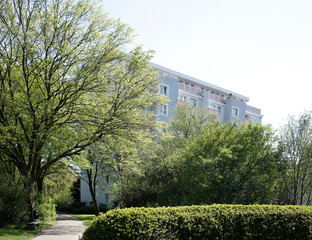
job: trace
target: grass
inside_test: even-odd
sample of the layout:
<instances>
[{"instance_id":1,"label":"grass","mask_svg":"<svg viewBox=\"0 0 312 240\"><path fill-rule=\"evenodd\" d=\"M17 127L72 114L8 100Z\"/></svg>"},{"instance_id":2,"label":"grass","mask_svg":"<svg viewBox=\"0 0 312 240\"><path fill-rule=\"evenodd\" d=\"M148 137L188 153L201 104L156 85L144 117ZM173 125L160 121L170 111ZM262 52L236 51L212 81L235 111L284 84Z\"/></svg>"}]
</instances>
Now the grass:
<instances>
[{"instance_id":1,"label":"grass","mask_svg":"<svg viewBox=\"0 0 312 240\"><path fill-rule=\"evenodd\" d=\"M54 223L40 223L40 229L36 230L26 230L26 224L14 225L10 225L6 227L0 228L0 240L27 240L31 239L37 235L41 230L42 229L50 227Z\"/></svg>"},{"instance_id":2,"label":"grass","mask_svg":"<svg viewBox=\"0 0 312 240\"><path fill-rule=\"evenodd\" d=\"M82 221L88 226L90 225L96 216L93 214L72 214L73 217L77 218L77 219Z\"/></svg>"},{"instance_id":3,"label":"grass","mask_svg":"<svg viewBox=\"0 0 312 240\"><path fill-rule=\"evenodd\" d=\"M29 230L25 230L26 225L12 225L2 228L0 228L0 240L27 240L32 238L39 233L39 230L33 231Z\"/></svg>"}]
</instances>

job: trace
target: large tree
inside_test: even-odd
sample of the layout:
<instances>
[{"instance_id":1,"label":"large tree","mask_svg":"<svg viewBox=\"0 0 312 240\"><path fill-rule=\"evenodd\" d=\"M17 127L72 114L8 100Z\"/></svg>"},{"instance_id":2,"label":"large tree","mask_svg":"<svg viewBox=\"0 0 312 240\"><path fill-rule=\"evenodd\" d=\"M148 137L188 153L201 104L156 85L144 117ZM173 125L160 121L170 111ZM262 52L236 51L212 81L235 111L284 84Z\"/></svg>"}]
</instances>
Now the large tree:
<instances>
[{"instance_id":1,"label":"large tree","mask_svg":"<svg viewBox=\"0 0 312 240\"><path fill-rule=\"evenodd\" d=\"M311 113L301 113L298 117L290 116L286 124L279 130L279 142L278 147L282 165L284 171L281 177L281 186L280 203L284 204L305 205L311 205L312 201L312 118Z\"/></svg>"},{"instance_id":2,"label":"large tree","mask_svg":"<svg viewBox=\"0 0 312 240\"><path fill-rule=\"evenodd\" d=\"M128 131L152 126L156 122L153 113L145 110L160 100L158 96L158 81L148 61L152 52L143 52L140 47L129 51L129 44L133 39L132 30L119 22L108 18L94 2L86 0L1 0L0 6L0 153L14 165L24 177L28 195L29 209L31 213L34 207L34 190L37 181L39 186L50 166L61 160L79 154L89 146L99 141L105 141L106 137L114 135L121 135Z\"/></svg>"},{"instance_id":3,"label":"large tree","mask_svg":"<svg viewBox=\"0 0 312 240\"><path fill-rule=\"evenodd\" d=\"M127 206L158 205L185 205L218 203L253 204L274 203L276 199L275 189L278 175L278 160L274 146L274 134L270 127L257 124L234 123L220 126L219 122L211 122L197 136L188 140L175 151L168 154L162 159L162 154L152 162L145 163L142 174L129 173L129 182L123 185L124 200Z\"/></svg>"},{"instance_id":4,"label":"large tree","mask_svg":"<svg viewBox=\"0 0 312 240\"><path fill-rule=\"evenodd\" d=\"M269 127L258 124L248 125L241 123L226 124L221 126L217 123L211 123L205 128L197 138L192 138L187 142L183 148L171 157L166 159L162 165L160 173L165 173L166 177L170 173L171 177L166 179L166 182L158 181L161 188L158 194L158 199L161 204L178 205L222 203L236 203L243 204L266 203L272 203L275 199L274 187L276 186L277 174L277 158L274 150L273 133Z\"/></svg>"}]
</instances>

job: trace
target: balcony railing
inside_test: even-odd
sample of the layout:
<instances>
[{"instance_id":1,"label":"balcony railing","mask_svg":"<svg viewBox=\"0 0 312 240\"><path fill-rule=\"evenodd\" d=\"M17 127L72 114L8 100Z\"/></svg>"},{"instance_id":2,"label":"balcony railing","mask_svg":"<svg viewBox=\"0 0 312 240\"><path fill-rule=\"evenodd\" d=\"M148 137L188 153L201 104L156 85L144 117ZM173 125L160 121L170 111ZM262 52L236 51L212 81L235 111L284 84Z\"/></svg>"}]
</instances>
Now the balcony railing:
<instances>
[{"instance_id":1,"label":"balcony railing","mask_svg":"<svg viewBox=\"0 0 312 240\"><path fill-rule=\"evenodd\" d=\"M225 103L225 98L219 95L218 95L211 93L210 92L209 97L210 99L218 102Z\"/></svg>"},{"instance_id":2,"label":"balcony railing","mask_svg":"<svg viewBox=\"0 0 312 240\"><path fill-rule=\"evenodd\" d=\"M219 116L219 114L218 110L208 108L208 114L215 116Z\"/></svg>"},{"instance_id":3,"label":"balcony railing","mask_svg":"<svg viewBox=\"0 0 312 240\"><path fill-rule=\"evenodd\" d=\"M179 89L189 92L194 94L201 95L202 91L200 88L191 86L192 85L188 85L184 83L182 83L180 81L179 85Z\"/></svg>"},{"instance_id":4,"label":"balcony railing","mask_svg":"<svg viewBox=\"0 0 312 240\"><path fill-rule=\"evenodd\" d=\"M257 115L261 115L261 109L260 109L247 105L246 108L246 112L252 113Z\"/></svg>"}]
</instances>

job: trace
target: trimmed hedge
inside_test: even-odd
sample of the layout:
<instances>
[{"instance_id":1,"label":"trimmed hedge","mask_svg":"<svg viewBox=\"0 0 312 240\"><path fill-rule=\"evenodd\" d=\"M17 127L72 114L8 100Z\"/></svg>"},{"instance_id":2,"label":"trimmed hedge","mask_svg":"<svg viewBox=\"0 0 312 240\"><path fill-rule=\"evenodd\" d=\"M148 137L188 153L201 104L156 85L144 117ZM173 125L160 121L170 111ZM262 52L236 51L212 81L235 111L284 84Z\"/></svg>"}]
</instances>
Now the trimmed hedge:
<instances>
[{"instance_id":1,"label":"trimmed hedge","mask_svg":"<svg viewBox=\"0 0 312 240\"><path fill-rule=\"evenodd\" d=\"M173 207L151 208L139 208L117 209L108 212L99 216L86 230L83 236L85 240L104 240L149 239L207 239L220 240L269 239L297 240L312 239L312 214L311 207L297 206L246 205L211 205L209 206Z\"/></svg>"},{"instance_id":2,"label":"trimmed hedge","mask_svg":"<svg viewBox=\"0 0 312 240\"><path fill-rule=\"evenodd\" d=\"M69 206L57 206L56 209L57 211L70 213L77 214L95 214L95 209L93 205L91 205L87 206L85 202L74 202ZM108 209L106 205L104 204L100 204L98 207L100 212L102 212L104 213L108 211Z\"/></svg>"}]
</instances>

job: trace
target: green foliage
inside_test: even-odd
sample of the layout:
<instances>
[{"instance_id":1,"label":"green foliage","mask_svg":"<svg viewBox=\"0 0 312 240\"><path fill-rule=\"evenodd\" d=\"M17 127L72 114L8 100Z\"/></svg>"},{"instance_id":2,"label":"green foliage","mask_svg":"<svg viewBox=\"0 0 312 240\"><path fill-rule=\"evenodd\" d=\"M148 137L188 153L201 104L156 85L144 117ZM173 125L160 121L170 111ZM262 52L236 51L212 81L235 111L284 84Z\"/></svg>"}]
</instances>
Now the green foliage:
<instances>
[{"instance_id":1,"label":"green foliage","mask_svg":"<svg viewBox=\"0 0 312 240\"><path fill-rule=\"evenodd\" d=\"M9 174L2 172L0 176L0 227L5 226L11 224L16 224L25 222L27 218L27 209L26 196L26 192L21 182L15 180L15 177Z\"/></svg>"},{"instance_id":2,"label":"green foliage","mask_svg":"<svg viewBox=\"0 0 312 240\"><path fill-rule=\"evenodd\" d=\"M274 200L273 191L277 175L277 160L274 153L273 142L273 134L270 128L259 124L251 125L239 124L234 123L229 126L225 125L220 126L216 125L211 125L203 131L200 137L189 142L185 148L180 154L176 156L175 165L178 169L177 194L182 196L180 204L221 203L239 203L243 204L266 203L270 203Z\"/></svg>"},{"instance_id":3,"label":"green foliage","mask_svg":"<svg viewBox=\"0 0 312 240\"><path fill-rule=\"evenodd\" d=\"M39 214L39 219L41 223L50 224L54 223L56 220L57 215L56 214L56 206L54 202L51 197L42 194L37 200L39 202L37 203Z\"/></svg>"},{"instance_id":4,"label":"green foliage","mask_svg":"<svg viewBox=\"0 0 312 240\"><path fill-rule=\"evenodd\" d=\"M278 148L278 152L281 162L282 173L280 177L280 190L279 202L282 204L288 204L311 205L312 201L312 123L312 117L311 113L303 113L297 117L291 116L283 127L279 131Z\"/></svg>"},{"instance_id":5,"label":"green foliage","mask_svg":"<svg viewBox=\"0 0 312 240\"><path fill-rule=\"evenodd\" d=\"M58 211L71 213L76 214L96 214L96 211L94 206L86 206L85 203L78 202L74 202L69 206L58 206L57 209ZM100 212L104 213L108 211L108 209L106 205L104 204L100 204L98 207L99 212Z\"/></svg>"},{"instance_id":6,"label":"green foliage","mask_svg":"<svg viewBox=\"0 0 312 240\"><path fill-rule=\"evenodd\" d=\"M2 228L0 228L0 239L11 240L26 240L33 239L33 237L39 233L39 230L25 230L26 226L27 225L12 225Z\"/></svg>"},{"instance_id":7,"label":"green foliage","mask_svg":"<svg viewBox=\"0 0 312 240\"><path fill-rule=\"evenodd\" d=\"M209 206L174 207L164 208L134 208L110 211L96 218L92 224L88 227L84 233L84 240L97 239L101 240L108 239L119 239L123 240L130 239L188 239L212 239L233 240L270 239L275 240L279 239L288 240L293 240L312 239L312 230L311 232L312 216L311 207L258 205L251 206L237 205L213 205Z\"/></svg>"},{"instance_id":8,"label":"green foliage","mask_svg":"<svg viewBox=\"0 0 312 240\"><path fill-rule=\"evenodd\" d=\"M110 19L101 11L101 7L92 0L42 0L34 1L2 0L0 4L0 109L0 154L6 157L20 172L24 177L27 191L29 213L34 209L35 185L44 179L50 167L63 159L71 160L74 155L82 154L86 148L111 136L123 136L130 132L145 128L157 127L154 112L145 110L165 99L158 94L158 78L149 62L154 52L144 52L141 47L129 50L133 37L133 31L126 25L117 20Z\"/></svg>"},{"instance_id":9,"label":"green foliage","mask_svg":"<svg viewBox=\"0 0 312 240\"><path fill-rule=\"evenodd\" d=\"M44 189L47 195L51 196L56 205L70 205L73 201L72 195L72 191L71 190L75 181L77 181L77 177L70 169L65 163L57 163L49 169L49 173L47 175L44 180Z\"/></svg>"},{"instance_id":10,"label":"green foliage","mask_svg":"<svg viewBox=\"0 0 312 240\"><path fill-rule=\"evenodd\" d=\"M175 138L168 138L168 141L158 141L154 144L159 147L157 158L143 161L140 166L141 171L127 173L127 179L121 186L121 198L126 207L137 206L173 206L199 204L224 203L249 204L265 204L274 203L276 199L276 189L279 165L274 146L274 133L269 127L258 124L250 125L241 124L221 125L215 122L211 122L204 127L196 137L187 139L183 144L167 150L167 144L172 147L171 143Z\"/></svg>"},{"instance_id":11,"label":"green foliage","mask_svg":"<svg viewBox=\"0 0 312 240\"><path fill-rule=\"evenodd\" d=\"M180 139L179 143L190 138L195 138L201 135L201 133L209 124L213 122L217 122L216 116L210 115L206 107L200 108L189 105L177 105L174 110L173 116L169 124L169 128L175 137L176 140Z\"/></svg>"}]
</instances>

